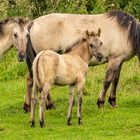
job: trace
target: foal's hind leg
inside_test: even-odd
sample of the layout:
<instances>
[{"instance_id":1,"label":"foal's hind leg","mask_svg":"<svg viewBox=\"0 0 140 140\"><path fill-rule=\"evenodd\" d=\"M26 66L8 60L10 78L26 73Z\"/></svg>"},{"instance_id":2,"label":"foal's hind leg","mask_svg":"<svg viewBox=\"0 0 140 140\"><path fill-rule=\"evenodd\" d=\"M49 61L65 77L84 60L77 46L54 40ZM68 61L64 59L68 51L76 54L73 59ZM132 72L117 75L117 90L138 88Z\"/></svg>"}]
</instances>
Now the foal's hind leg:
<instances>
[{"instance_id":1,"label":"foal's hind leg","mask_svg":"<svg viewBox=\"0 0 140 140\"><path fill-rule=\"evenodd\" d=\"M26 90L25 101L23 105L23 110L24 108L25 112L30 112L31 99L31 95L33 84L33 80L30 75L29 73L27 78L26 82L27 80Z\"/></svg>"},{"instance_id":2,"label":"foal's hind leg","mask_svg":"<svg viewBox=\"0 0 140 140\"><path fill-rule=\"evenodd\" d=\"M48 93L50 89L50 85L49 84L45 84L45 85L42 90L40 97L40 104L39 109L40 123L40 127L44 127L44 114L45 102L46 100L45 99L46 93Z\"/></svg>"},{"instance_id":3,"label":"foal's hind leg","mask_svg":"<svg viewBox=\"0 0 140 140\"><path fill-rule=\"evenodd\" d=\"M31 116L30 121L31 127L34 127L35 123L35 109L38 97L37 98L38 91L38 87L35 85L37 84L34 85L33 94L31 100Z\"/></svg>"},{"instance_id":4,"label":"foal's hind leg","mask_svg":"<svg viewBox=\"0 0 140 140\"><path fill-rule=\"evenodd\" d=\"M110 102L111 107L113 107L113 108L117 106L116 101L116 92L117 86L119 79L121 68L121 63L119 67L118 65L118 70L117 68L112 82L112 85L111 90L108 100L109 104Z\"/></svg>"},{"instance_id":5,"label":"foal's hind leg","mask_svg":"<svg viewBox=\"0 0 140 140\"><path fill-rule=\"evenodd\" d=\"M69 108L67 118L67 125L71 125L71 121L70 123L71 119L72 114L71 116L72 112L72 107L74 104L74 85L70 85L69 88Z\"/></svg>"}]
</instances>

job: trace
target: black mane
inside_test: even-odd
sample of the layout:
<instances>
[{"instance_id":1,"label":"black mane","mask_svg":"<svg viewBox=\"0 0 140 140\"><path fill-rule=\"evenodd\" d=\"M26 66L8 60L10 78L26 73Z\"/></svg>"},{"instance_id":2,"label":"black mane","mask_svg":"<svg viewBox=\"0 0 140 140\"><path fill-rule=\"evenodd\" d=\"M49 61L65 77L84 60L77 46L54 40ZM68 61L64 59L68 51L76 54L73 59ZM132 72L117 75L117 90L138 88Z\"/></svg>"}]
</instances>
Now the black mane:
<instances>
[{"instance_id":1,"label":"black mane","mask_svg":"<svg viewBox=\"0 0 140 140\"><path fill-rule=\"evenodd\" d=\"M123 29L127 30L128 32L128 39L130 39L133 46L134 46L137 56L138 54L139 62L140 60L140 25L136 19L131 15L127 14L126 12L120 11L111 11L107 13L108 18L112 18L110 19L116 18L116 20L119 26Z\"/></svg>"}]
</instances>

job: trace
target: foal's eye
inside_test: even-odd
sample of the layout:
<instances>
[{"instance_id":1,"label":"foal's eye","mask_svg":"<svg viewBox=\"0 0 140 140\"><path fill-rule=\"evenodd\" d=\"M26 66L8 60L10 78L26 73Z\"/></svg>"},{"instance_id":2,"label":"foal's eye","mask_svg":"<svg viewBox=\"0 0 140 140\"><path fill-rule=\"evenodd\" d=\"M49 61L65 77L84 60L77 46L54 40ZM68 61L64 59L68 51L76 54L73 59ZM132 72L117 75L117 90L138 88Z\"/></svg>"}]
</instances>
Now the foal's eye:
<instances>
[{"instance_id":1,"label":"foal's eye","mask_svg":"<svg viewBox=\"0 0 140 140\"><path fill-rule=\"evenodd\" d=\"M16 39L18 37L16 33L15 32L14 36Z\"/></svg>"}]
</instances>

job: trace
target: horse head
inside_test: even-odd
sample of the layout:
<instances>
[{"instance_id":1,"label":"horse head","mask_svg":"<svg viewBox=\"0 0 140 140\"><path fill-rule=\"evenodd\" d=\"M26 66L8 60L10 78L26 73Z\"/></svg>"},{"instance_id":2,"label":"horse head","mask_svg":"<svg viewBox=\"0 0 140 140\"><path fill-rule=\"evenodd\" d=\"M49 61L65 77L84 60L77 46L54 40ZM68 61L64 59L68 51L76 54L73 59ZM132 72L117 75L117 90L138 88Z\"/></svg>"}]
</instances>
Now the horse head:
<instances>
[{"instance_id":1,"label":"horse head","mask_svg":"<svg viewBox=\"0 0 140 140\"><path fill-rule=\"evenodd\" d=\"M13 40L13 44L14 44L17 50L18 54L17 53L18 59L19 63L20 62L24 60L25 58L26 45L28 40L29 32L28 27L29 29L29 26L31 23L30 19L26 17L25 18L21 18L17 17L14 19L14 26L12 36Z\"/></svg>"}]
</instances>

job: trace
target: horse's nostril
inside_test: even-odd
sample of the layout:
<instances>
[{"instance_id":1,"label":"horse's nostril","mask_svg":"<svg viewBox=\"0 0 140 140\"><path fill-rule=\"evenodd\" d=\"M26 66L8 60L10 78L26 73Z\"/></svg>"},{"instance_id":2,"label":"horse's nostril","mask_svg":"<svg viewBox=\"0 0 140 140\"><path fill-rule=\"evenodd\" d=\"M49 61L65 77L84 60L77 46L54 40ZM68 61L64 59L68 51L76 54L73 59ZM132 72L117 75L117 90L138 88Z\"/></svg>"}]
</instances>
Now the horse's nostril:
<instances>
[{"instance_id":1,"label":"horse's nostril","mask_svg":"<svg viewBox=\"0 0 140 140\"><path fill-rule=\"evenodd\" d=\"M23 61L25 57L25 56L23 52L18 54L18 58L19 62Z\"/></svg>"},{"instance_id":2,"label":"horse's nostril","mask_svg":"<svg viewBox=\"0 0 140 140\"><path fill-rule=\"evenodd\" d=\"M102 60L103 56L100 52L97 56L97 58L100 62Z\"/></svg>"}]
</instances>

